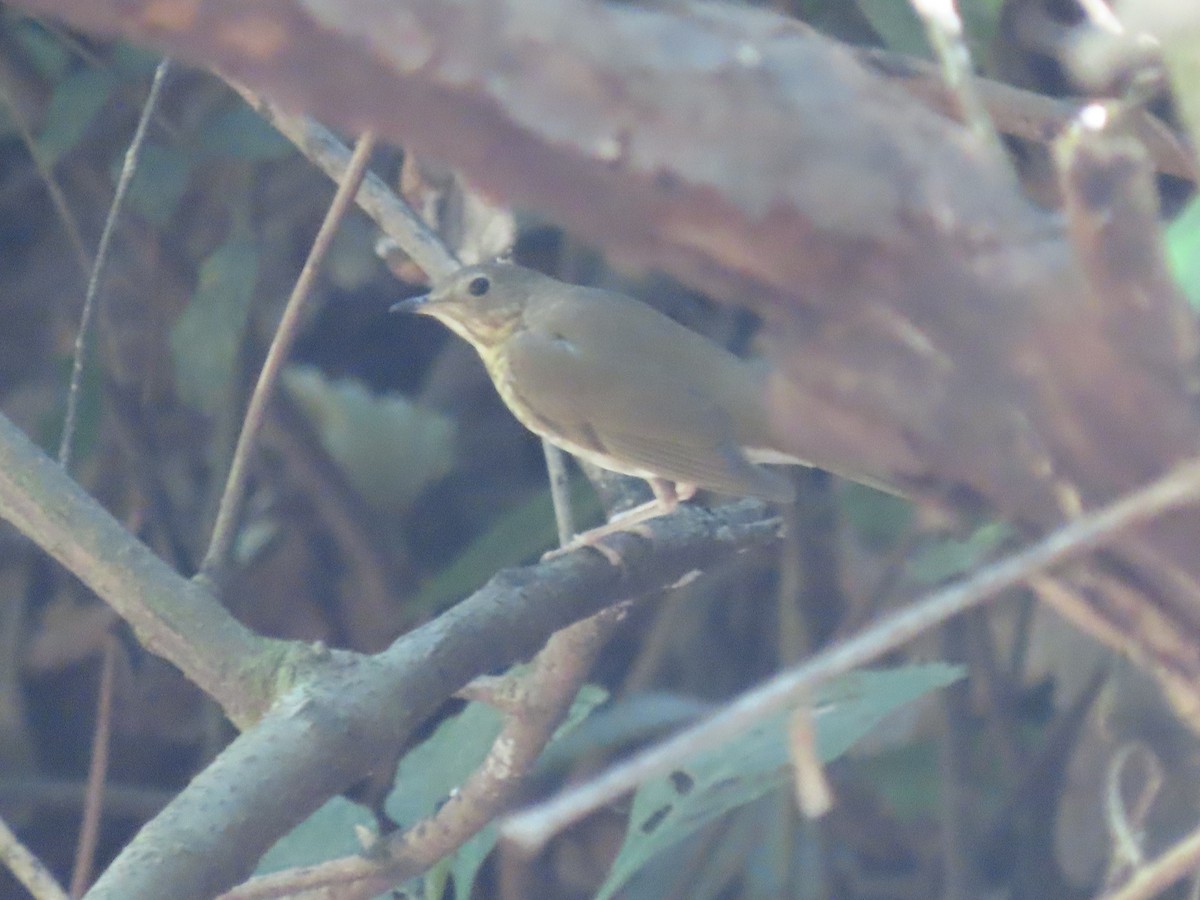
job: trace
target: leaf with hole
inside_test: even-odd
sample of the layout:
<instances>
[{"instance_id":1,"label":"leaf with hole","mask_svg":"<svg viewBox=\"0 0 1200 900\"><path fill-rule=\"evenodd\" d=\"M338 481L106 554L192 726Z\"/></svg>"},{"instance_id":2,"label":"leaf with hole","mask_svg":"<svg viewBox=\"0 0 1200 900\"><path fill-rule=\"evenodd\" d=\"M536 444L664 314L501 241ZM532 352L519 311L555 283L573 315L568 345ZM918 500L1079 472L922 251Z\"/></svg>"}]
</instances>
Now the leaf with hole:
<instances>
[{"instance_id":1,"label":"leaf with hole","mask_svg":"<svg viewBox=\"0 0 1200 900\"><path fill-rule=\"evenodd\" d=\"M697 755L668 776L645 783L635 795L624 842L597 899L610 898L642 865L720 816L790 784L791 778L786 733L790 710L769 719L719 747ZM828 763L846 752L891 713L931 691L962 678L964 669L939 662L887 670L862 671L849 674L824 686L815 693L812 705L818 757Z\"/></svg>"}]
</instances>

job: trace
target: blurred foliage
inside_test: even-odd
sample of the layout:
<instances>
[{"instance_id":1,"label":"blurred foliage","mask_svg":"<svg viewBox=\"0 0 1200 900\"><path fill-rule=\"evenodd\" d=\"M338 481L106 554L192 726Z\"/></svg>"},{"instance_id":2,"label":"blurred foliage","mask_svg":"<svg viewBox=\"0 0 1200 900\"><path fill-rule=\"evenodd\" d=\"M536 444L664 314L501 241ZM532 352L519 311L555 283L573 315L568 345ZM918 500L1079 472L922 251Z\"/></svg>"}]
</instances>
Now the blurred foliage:
<instances>
[{"instance_id":1,"label":"blurred foliage","mask_svg":"<svg viewBox=\"0 0 1200 900\"><path fill-rule=\"evenodd\" d=\"M313 425L323 446L364 500L380 512L396 514L406 510L425 487L449 473L453 467L455 423L442 413L422 408L401 395L374 396L359 382L349 379L330 379L311 366L292 366L283 373L283 384Z\"/></svg>"},{"instance_id":2,"label":"blurred foliage","mask_svg":"<svg viewBox=\"0 0 1200 900\"><path fill-rule=\"evenodd\" d=\"M272 419L256 464L230 605L253 626L269 633L360 647L442 612L505 567L533 559L556 541L538 445L512 421L482 374L444 331L386 314L387 305L416 286L401 285L373 258L374 228L355 215L342 225L283 386L311 429ZM85 369L78 452L80 480L157 551L186 573L199 557L246 397L332 188L246 105L206 74L176 70L153 122L102 294L94 354ZM681 883L687 896L756 897L800 883L813 896L928 897L939 885L939 755L949 726L968 757L958 791L974 832L986 832L999 808L1032 801L1046 820L1060 798L1040 795L1031 768L1062 763L1044 749L1067 713L1052 701L1032 716L1022 701L1054 692L1054 665L1033 676L1022 666L1026 644L1054 637L998 603L990 620L957 657L941 645L920 650L970 663L968 715L936 724L917 714L867 733L886 713L960 676L958 666L890 660L887 672L858 673L818 697L817 732L823 759L834 759L839 807L822 823L797 822L778 721L750 732L639 793L628 816L609 813L563 836L525 872L537 896L661 895ZM636 606L596 670L613 699L545 754L538 788L575 777L721 703L785 659L786 603L847 629L997 557L1014 539L1002 524L929 522L906 501L857 485L837 485L827 533L796 534L806 565L829 567L827 579L803 571L797 597L783 596L777 559L746 558L662 599ZM94 247L155 59L139 49L66 35L5 8L1 12L0 198L0 407L54 451L83 282L31 155L51 169L88 248ZM0 659L0 688L40 754L35 772L0 770L0 813L12 817L58 873L69 869L78 814L10 800L4 780L79 779L87 764L97 653L108 623L79 585L10 542L0 543L0 603L17 603L38 659ZM111 788L176 791L227 737L179 673L134 649L122 663ZM404 825L430 814L482 758L500 726L496 711L470 703L404 757L384 807ZM925 38L908 0L774 2L836 38L925 55ZM337 797L266 855L261 872L362 851L356 828L377 829L373 809ZM985 67L1020 56L1035 74L1051 67L1005 29L1014 11L1033 0L959 0L971 50ZM420 881L426 896L497 896L497 880L484 863L496 837L490 828ZM1200 302L1200 204L1193 200L1166 231L1171 267L1194 305ZM1167 43L1167 59L1183 119L1197 122L1196 32L1181 27ZM527 229L520 250L549 268L594 257L595 279L619 279L594 255L544 225ZM736 334L743 320L694 297L671 311L714 336ZM109 858L153 809L116 807L106 820L102 858ZM1003 887L1033 863L1015 849L986 863ZM571 497L580 528L601 512L591 488L577 478ZM374 167L395 184L401 154L381 149ZM587 716L604 695L595 687L576 704L572 724ZM1070 669L1074 656L1053 643L1040 657ZM632 278L648 299L669 302L649 278ZM34 146L21 143L11 108L28 121ZM1017 736L1009 746L993 738L1001 728ZM974 856L960 865L982 871L986 862ZM832 586L810 596L804 584Z\"/></svg>"},{"instance_id":3,"label":"blurred foliage","mask_svg":"<svg viewBox=\"0 0 1200 900\"><path fill-rule=\"evenodd\" d=\"M176 383L180 398L202 412L213 415L231 402L238 369L238 360L258 273L258 256L247 234L240 234L219 247L202 262L196 290L188 306L177 321L171 333L171 348L175 367Z\"/></svg>"},{"instance_id":4,"label":"blurred foliage","mask_svg":"<svg viewBox=\"0 0 1200 900\"><path fill-rule=\"evenodd\" d=\"M1181 213L1166 230L1166 244L1168 260L1176 279L1194 309L1200 310L1200 197L1194 197Z\"/></svg>"},{"instance_id":5,"label":"blurred foliage","mask_svg":"<svg viewBox=\"0 0 1200 900\"><path fill-rule=\"evenodd\" d=\"M769 792L788 788L794 777L789 760L789 720L795 713L791 709L776 715L716 748L700 754L666 777L647 781L635 794L625 839L597 899L607 900L646 862L696 832L714 819L753 802ZM827 764L843 754L893 711L931 691L963 678L963 669L941 664L929 664L886 671L861 670L830 682L813 693L811 714L818 758Z\"/></svg>"},{"instance_id":6,"label":"blurred foliage","mask_svg":"<svg viewBox=\"0 0 1200 900\"><path fill-rule=\"evenodd\" d=\"M109 102L118 82L117 76L110 72L82 69L69 75L56 85L46 113L46 126L37 137L37 150L45 164L52 167L79 144L84 134Z\"/></svg>"}]
</instances>

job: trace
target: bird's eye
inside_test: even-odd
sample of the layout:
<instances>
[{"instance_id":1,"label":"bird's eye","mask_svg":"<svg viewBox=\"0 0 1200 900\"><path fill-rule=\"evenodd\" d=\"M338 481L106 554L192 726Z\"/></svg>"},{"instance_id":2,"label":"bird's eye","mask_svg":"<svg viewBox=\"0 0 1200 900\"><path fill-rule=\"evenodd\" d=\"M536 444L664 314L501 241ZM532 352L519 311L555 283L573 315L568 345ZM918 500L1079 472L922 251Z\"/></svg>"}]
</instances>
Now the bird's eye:
<instances>
[{"instance_id":1,"label":"bird's eye","mask_svg":"<svg viewBox=\"0 0 1200 900\"><path fill-rule=\"evenodd\" d=\"M477 276L470 281L468 285L468 291L472 296L479 297L484 295L490 290L490 280L485 276Z\"/></svg>"}]
</instances>

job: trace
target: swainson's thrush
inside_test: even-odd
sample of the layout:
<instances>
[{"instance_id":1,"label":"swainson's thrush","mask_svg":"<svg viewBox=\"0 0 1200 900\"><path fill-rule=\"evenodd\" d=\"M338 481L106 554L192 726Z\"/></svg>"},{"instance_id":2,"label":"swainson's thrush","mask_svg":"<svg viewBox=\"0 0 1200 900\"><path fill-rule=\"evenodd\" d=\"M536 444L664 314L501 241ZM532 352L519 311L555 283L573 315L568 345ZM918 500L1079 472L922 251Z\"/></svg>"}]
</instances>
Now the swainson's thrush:
<instances>
[{"instance_id":1,"label":"swainson's thrush","mask_svg":"<svg viewBox=\"0 0 1200 900\"><path fill-rule=\"evenodd\" d=\"M434 316L475 347L505 404L526 427L554 444L605 469L647 479L659 500L654 513L666 511L698 489L790 503L795 489L784 475L761 467L757 462L800 463L797 459L772 447L764 401L766 372L758 362L744 360L643 303L623 294L563 283L535 271L508 263L489 263L462 268L427 295L399 302L391 309Z\"/></svg>"}]
</instances>

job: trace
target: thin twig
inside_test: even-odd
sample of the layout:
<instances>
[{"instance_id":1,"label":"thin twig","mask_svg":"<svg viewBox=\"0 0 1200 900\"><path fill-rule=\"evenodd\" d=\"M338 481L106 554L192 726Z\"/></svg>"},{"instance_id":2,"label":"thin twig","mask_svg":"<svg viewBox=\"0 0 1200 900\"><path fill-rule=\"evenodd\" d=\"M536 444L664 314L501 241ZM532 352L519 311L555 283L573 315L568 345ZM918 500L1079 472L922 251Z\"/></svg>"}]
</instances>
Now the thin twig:
<instances>
[{"instance_id":1,"label":"thin twig","mask_svg":"<svg viewBox=\"0 0 1200 900\"><path fill-rule=\"evenodd\" d=\"M962 682L948 686L940 695L942 715L937 737L939 784L940 855L942 864L941 896L947 900L964 900L979 893L973 883L971 861L977 848L972 845L967 811L969 802L965 796L970 735L975 736L966 723L971 703ZM941 636L941 658L949 662L958 663L966 661L965 631L960 621L951 621L943 628Z\"/></svg>"},{"instance_id":2,"label":"thin twig","mask_svg":"<svg viewBox=\"0 0 1200 900\"><path fill-rule=\"evenodd\" d=\"M564 546L570 543L575 534L575 525L570 496L569 474L564 451L543 438L542 442L556 523L559 546Z\"/></svg>"},{"instance_id":3,"label":"thin twig","mask_svg":"<svg viewBox=\"0 0 1200 900\"><path fill-rule=\"evenodd\" d=\"M485 760L432 816L372 846L369 859L355 856L253 879L221 896L221 900L264 900L335 889L340 900L355 900L376 896L409 879L457 849L504 810L514 799L525 777L565 716L603 645L622 617L622 609L616 606L559 631L551 637L516 690L519 695L517 710L506 712L504 724Z\"/></svg>"},{"instance_id":4,"label":"thin twig","mask_svg":"<svg viewBox=\"0 0 1200 900\"><path fill-rule=\"evenodd\" d=\"M298 647L258 636L228 613L207 589L180 576L108 513L17 427L0 414L0 515L79 578L132 626L142 647L169 660L222 706L233 721L244 726L257 719L272 700L278 685L262 675Z\"/></svg>"},{"instance_id":5,"label":"thin twig","mask_svg":"<svg viewBox=\"0 0 1200 900\"><path fill-rule=\"evenodd\" d=\"M797 696L833 678L884 655L957 614L978 605L1003 590L1023 583L1030 575L1103 544L1124 529L1149 520L1167 510L1194 502L1200 490L1200 462L1192 460L1155 482L1094 513L1079 518L1030 547L984 569L959 584L951 586L884 618L881 622L815 656L805 664L782 673L738 699L708 719L610 769L597 778L510 818L503 827L506 836L529 849L543 846L553 835L647 780L666 773L695 754L717 746L794 703Z\"/></svg>"},{"instance_id":6,"label":"thin twig","mask_svg":"<svg viewBox=\"0 0 1200 900\"><path fill-rule=\"evenodd\" d=\"M375 143L374 136L368 131L359 139L349 165L328 210L293 289L269 348L248 406L219 506L208 550L200 568L201 576L218 583L227 565L239 521L245 494L249 463L264 421L267 404L300 326L303 312L317 274L335 234L361 183Z\"/></svg>"},{"instance_id":7,"label":"thin twig","mask_svg":"<svg viewBox=\"0 0 1200 900\"><path fill-rule=\"evenodd\" d=\"M1002 170L1011 169L996 130L980 97L969 52L964 39L962 22L952 0L910 0L911 5L923 22L928 39L941 66L944 78L956 99L960 119L972 132Z\"/></svg>"},{"instance_id":8,"label":"thin twig","mask_svg":"<svg viewBox=\"0 0 1200 900\"><path fill-rule=\"evenodd\" d=\"M121 210L138 163L150 120L170 66L170 60L164 57L157 66L132 139L126 152L114 195L102 232L87 288L76 339L61 440L58 452L58 461L63 468L69 470L78 414L79 397L93 319L102 277L109 257L109 250Z\"/></svg>"},{"instance_id":9,"label":"thin twig","mask_svg":"<svg viewBox=\"0 0 1200 900\"><path fill-rule=\"evenodd\" d=\"M81 825L69 891L73 898L81 897L91 881L107 778L109 754L111 742L112 704L118 646L111 632L105 641L91 757L82 812Z\"/></svg>"},{"instance_id":10,"label":"thin twig","mask_svg":"<svg viewBox=\"0 0 1200 900\"><path fill-rule=\"evenodd\" d=\"M1122 887L1103 896L1100 900L1147 900L1156 896L1176 882L1194 872L1200 865L1200 826L1161 855L1135 872Z\"/></svg>"},{"instance_id":11,"label":"thin twig","mask_svg":"<svg viewBox=\"0 0 1200 900\"><path fill-rule=\"evenodd\" d=\"M442 241L408 204L375 175L369 173L364 180L356 198L359 207L435 281L444 279L461 266ZM328 129L308 117L290 115L233 79L221 77L256 111L293 143L300 152L335 181L340 182L349 164L350 154L342 143Z\"/></svg>"},{"instance_id":12,"label":"thin twig","mask_svg":"<svg viewBox=\"0 0 1200 900\"><path fill-rule=\"evenodd\" d=\"M86 278L92 269L93 263L85 247L78 225L52 169L44 159L22 110L13 95L12 87L6 78L0 78L0 99L29 154L39 175L76 256L82 272Z\"/></svg>"},{"instance_id":13,"label":"thin twig","mask_svg":"<svg viewBox=\"0 0 1200 900\"><path fill-rule=\"evenodd\" d=\"M1147 745L1135 741L1121 747L1109 764L1104 793L1105 820L1112 843L1112 858L1110 862L1110 873L1125 872L1139 868L1145 864L1144 840L1147 816L1159 796L1164 780L1162 765L1155 754ZM1127 768L1136 755L1144 761L1145 775L1132 802L1127 804L1123 788Z\"/></svg>"},{"instance_id":14,"label":"thin twig","mask_svg":"<svg viewBox=\"0 0 1200 900\"><path fill-rule=\"evenodd\" d=\"M146 824L91 889L95 897L205 897L233 887L240 873L249 871L269 846L331 797L385 764L455 689L481 674L533 656L551 633L616 603L674 585L698 568L717 565L741 552L760 551L777 543L778 521L764 518L764 504L743 500L709 512L684 504L671 515L645 523L643 536L617 534L611 540L625 564L616 568L588 547L528 568L501 571L481 590L372 657L293 644L252 648L244 655L256 657L255 678L238 681L259 692L250 701L235 697L234 712L254 712L263 687L276 703L225 749L151 822ZM98 583L75 555L52 545L48 548L106 597L117 592L114 584ZM220 689L244 673L243 648L222 654L223 668L215 680ZM139 559L138 545L125 533L123 544L109 552L111 569ZM180 594L207 593L193 582L172 576ZM177 853L182 832L186 832L188 853ZM5 482L5 457L0 451L0 486ZM207 645L209 621L197 625ZM61 480L68 481L57 465L50 464Z\"/></svg>"},{"instance_id":15,"label":"thin twig","mask_svg":"<svg viewBox=\"0 0 1200 900\"><path fill-rule=\"evenodd\" d=\"M988 117L1002 133L1044 145L1073 123L1090 100L1051 97L976 75L974 82ZM926 103L948 114L953 114L957 108L957 98L933 63L878 48L857 47L851 51L861 63ZM1199 180L1196 161L1191 155L1183 138L1161 120L1144 110L1132 110L1130 120L1136 135L1144 144L1154 166L1160 172L1193 181Z\"/></svg>"},{"instance_id":16,"label":"thin twig","mask_svg":"<svg viewBox=\"0 0 1200 900\"><path fill-rule=\"evenodd\" d=\"M38 900L68 900L68 895L36 856L23 845L4 820L0 817L0 862L7 866L22 885Z\"/></svg>"}]
</instances>

